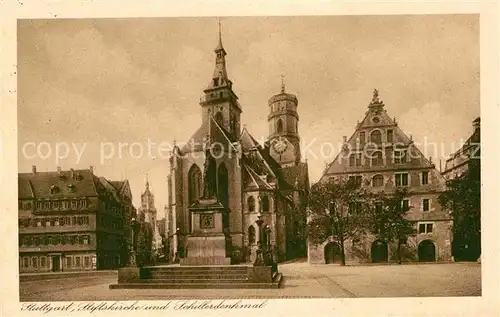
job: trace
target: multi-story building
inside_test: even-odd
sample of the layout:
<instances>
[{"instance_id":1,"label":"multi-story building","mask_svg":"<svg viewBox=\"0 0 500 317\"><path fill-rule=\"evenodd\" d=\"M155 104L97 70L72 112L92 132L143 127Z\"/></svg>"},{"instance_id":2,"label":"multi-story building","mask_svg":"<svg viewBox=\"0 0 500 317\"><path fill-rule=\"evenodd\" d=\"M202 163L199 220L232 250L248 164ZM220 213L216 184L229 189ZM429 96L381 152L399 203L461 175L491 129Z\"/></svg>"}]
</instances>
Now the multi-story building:
<instances>
[{"instance_id":1,"label":"multi-story building","mask_svg":"<svg viewBox=\"0 0 500 317\"><path fill-rule=\"evenodd\" d=\"M478 116L473 122L473 132L467 140L459 150L451 154L449 158L446 160L445 167L442 174L446 180L450 180L456 178L458 178L465 174L471 167L472 163L476 163L479 162L480 156L480 119Z\"/></svg>"},{"instance_id":2,"label":"multi-story building","mask_svg":"<svg viewBox=\"0 0 500 317\"><path fill-rule=\"evenodd\" d=\"M389 194L399 187L409 188L410 196L403 201L403 208L408 209L407 217L415 223L417 235L405 241L403 253L404 260L437 261L448 261L451 257L451 229L452 223L449 212L441 208L437 198L445 189L445 181L435 167L431 160L426 158L413 142L401 129L396 121L388 115L383 102L380 100L376 89L372 100L362 121L358 123L351 138L344 137L342 149L333 162L328 165L320 181L325 181L332 178L354 178L361 186L365 186L373 192L383 191ZM347 262L386 262L396 259L395 245L377 239L374 233L365 236L358 241L345 242ZM329 239L320 245L309 244L309 263L329 263L340 257L334 253L341 249L336 241Z\"/></svg>"},{"instance_id":3,"label":"multi-story building","mask_svg":"<svg viewBox=\"0 0 500 317\"><path fill-rule=\"evenodd\" d=\"M189 248L197 243L193 237L198 226L202 230L212 230L214 222L211 214L202 217L205 221L199 224L194 222L196 212L193 208L204 194L204 188L215 186L216 197L223 207L221 231L226 240L217 244L221 249L225 248L224 257L233 263L253 261L259 243L273 245L275 259L279 261L305 255L306 251L306 244L300 233L305 227L305 204L309 185L307 163L301 160L299 129L298 99L295 95L287 93L283 83L281 92L271 97L267 106L268 112L269 137L266 143L260 145L246 128L241 129L241 116L243 109L234 90L226 68L225 52L219 33L219 41L215 51L215 68L200 103L201 125L184 146L175 146L170 161L170 173L168 177L169 199L168 213L169 234L173 234L171 249L181 257L193 255L196 251L190 252ZM206 146L218 147L217 157L213 165L206 165L207 157ZM256 222L259 216L262 221L262 227L266 229L261 238ZM205 181L214 185L206 186Z\"/></svg>"},{"instance_id":4,"label":"multi-story building","mask_svg":"<svg viewBox=\"0 0 500 317\"><path fill-rule=\"evenodd\" d=\"M456 261L466 260L467 261L476 260L481 255L480 214L480 176L481 172L480 155L481 146L480 143L480 118L478 117L473 122L473 132L460 149L451 155L446 161L444 170L442 174L447 181L459 179L466 180L461 186L466 186L471 195L467 195L469 200L466 204L467 208L466 213L453 213L454 217L453 240L453 254Z\"/></svg>"},{"instance_id":5,"label":"multi-story building","mask_svg":"<svg viewBox=\"0 0 500 317\"><path fill-rule=\"evenodd\" d=\"M95 176L92 169L63 171L59 166L55 172L39 172L34 165L31 173L18 173L19 223L19 272L32 272L93 270L119 267L126 262L128 255L128 213L132 213L130 188L127 181L115 183L119 190L105 179Z\"/></svg>"}]
</instances>

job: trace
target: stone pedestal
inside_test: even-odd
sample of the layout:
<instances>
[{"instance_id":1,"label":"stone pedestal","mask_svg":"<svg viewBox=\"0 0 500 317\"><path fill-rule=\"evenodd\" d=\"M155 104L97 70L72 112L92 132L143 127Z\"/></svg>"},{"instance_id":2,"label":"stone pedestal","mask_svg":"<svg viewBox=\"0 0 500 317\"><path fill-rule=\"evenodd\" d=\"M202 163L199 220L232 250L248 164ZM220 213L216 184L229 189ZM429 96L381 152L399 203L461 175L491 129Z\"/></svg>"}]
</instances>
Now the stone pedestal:
<instances>
[{"instance_id":1,"label":"stone pedestal","mask_svg":"<svg viewBox=\"0 0 500 317\"><path fill-rule=\"evenodd\" d=\"M180 265L229 265L231 262L230 257L226 252L226 238L223 229L222 221L225 210L224 206L215 198L203 198L189 208L192 219L192 231L188 237L186 247L188 256L181 260Z\"/></svg>"}]
</instances>

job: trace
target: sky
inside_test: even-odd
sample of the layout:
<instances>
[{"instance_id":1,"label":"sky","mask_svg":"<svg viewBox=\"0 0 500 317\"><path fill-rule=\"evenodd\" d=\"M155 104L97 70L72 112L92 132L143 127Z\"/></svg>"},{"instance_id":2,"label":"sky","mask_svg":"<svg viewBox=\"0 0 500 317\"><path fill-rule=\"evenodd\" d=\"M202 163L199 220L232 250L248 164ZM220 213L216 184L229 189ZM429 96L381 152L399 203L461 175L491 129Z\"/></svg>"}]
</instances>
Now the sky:
<instances>
[{"instance_id":1,"label":"sky","mask_svg":"<svg viewBox=\"0 0 500 317\"><path fill-rule=\"evenodd\" d=\"M287 91L296 95L299 101L299 131L312 182L318 180L325 166L338 152L342 138L353 133L357 122L362 120L376 87L388 113L437 165L460 146L460 140L466 139L472 132L472 121L480 114L479 95L479 20L477 15L389 15L383 16L235 17L220 18L228 73L243 110L242 123L258 141L268 136L268 99L279 92L283 75ZM29 172L34 164L39 171L93 167L96 175L112 180L129 179L135 203L138 207L147 175L155 197L160 219L167 202L167 177L169 166L165 150L175 142L186 142L201 124L200 99L211 78L215 63L214 49L218 39L218 18L199 18L71 19L39 20L18 20L18 146L19 172Z\"/></svg>"}]
</instances>

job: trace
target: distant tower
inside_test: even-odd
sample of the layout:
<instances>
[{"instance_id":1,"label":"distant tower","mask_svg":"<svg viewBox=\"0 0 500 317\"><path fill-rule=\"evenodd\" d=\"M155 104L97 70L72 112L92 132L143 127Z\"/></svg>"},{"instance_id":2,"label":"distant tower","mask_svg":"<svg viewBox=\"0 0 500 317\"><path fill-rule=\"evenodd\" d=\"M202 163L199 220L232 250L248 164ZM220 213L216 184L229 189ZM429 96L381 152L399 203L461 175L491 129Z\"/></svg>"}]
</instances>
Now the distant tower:
<instances>
[{"instance_id":1,"label":"distant tower","mask_svg":"<svg viewBox=\"0 0 500 317\"><path fill-rule=\"evenodd\" d=\"M157 211L155 207L154 199L154 195L153 194L150 190L148 178L146 174L146 179L145 190L141 195L141 211L144 215L145 222L146 222L151 224L153 229L156 225L157 215Z\"/></svg>"},{"instance_id":2,"label":"distant tower","mask_svg":"<svg viewBox=\"0 0 500 317\"><path fill-rule=\"evenodd\" d=\"M159 251L157 251L161 246L162 241L161 236L158 229L157 216L157 211L154 202L154 196L150 189L149 184L148 177L146 174L146 179L145 190L141 196L141 212L144 216L144 221L149 224L152 231L153 236L152 247L155 253Z\"/></svg>"},{"instance_id":3,"label":"distant tower","mask_svg":"<svg viewBox=\"0 0 500 317\"><path fill-rule=\"evenodd\" d=\"M297 111L298 101L296 96L285 92L285 86L283 76L282 77L281 93L273 96L269 100L269 113L268 117L270 148L270 152L274 159L283 166L293 166L298 164L301 158L300 145L300 138L298 130L298 126L299 116Z\"/></svg>"},{"instance_id":4,"label":"distant tower","mask_svg":"<svg viewBox=\"0 0 500 317\"><path fill-rule=\"evenodd\" d=\"M242 111L237 96L232 89L232 83L227 74L225 57L227 54L222 44L222 39L220 25L219 21L219 39L217 47L214 51L216 55L215 66L212 78L208 86L204 91L204 98L199 102L203 109L202 114L202 119L204 123L209 116L213 116L217 123L228 132L233 139L237 139L240 134L240 116Z\"/></svg>"}]
</instances>

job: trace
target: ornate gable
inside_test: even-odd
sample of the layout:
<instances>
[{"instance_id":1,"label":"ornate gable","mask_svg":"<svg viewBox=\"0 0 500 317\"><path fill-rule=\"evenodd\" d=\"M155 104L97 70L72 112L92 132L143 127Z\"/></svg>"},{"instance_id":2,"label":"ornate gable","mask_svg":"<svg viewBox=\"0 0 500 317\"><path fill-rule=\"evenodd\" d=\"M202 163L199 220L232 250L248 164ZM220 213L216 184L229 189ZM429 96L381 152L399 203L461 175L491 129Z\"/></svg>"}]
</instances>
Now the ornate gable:
<instances>
[{"instance_id":1,"label":"ornate gable","mask_svg":"<svg viewBox=\"0 0 500 317\"><path fill-rule=\"evenodd\" d=\"M414 168L434 168L434 166L422 153L416 146L410 136L409 138L398 125L395 119L391 118L386 111L384 103L379 98L378 91L375 90L367 111L364 118L358 123L354 132L350 138L344 137L342 149L333 162L328 165L324 173L326 175L333 174L356 173L383 170L403 169Z\"/></svg>"}]
</instances>

